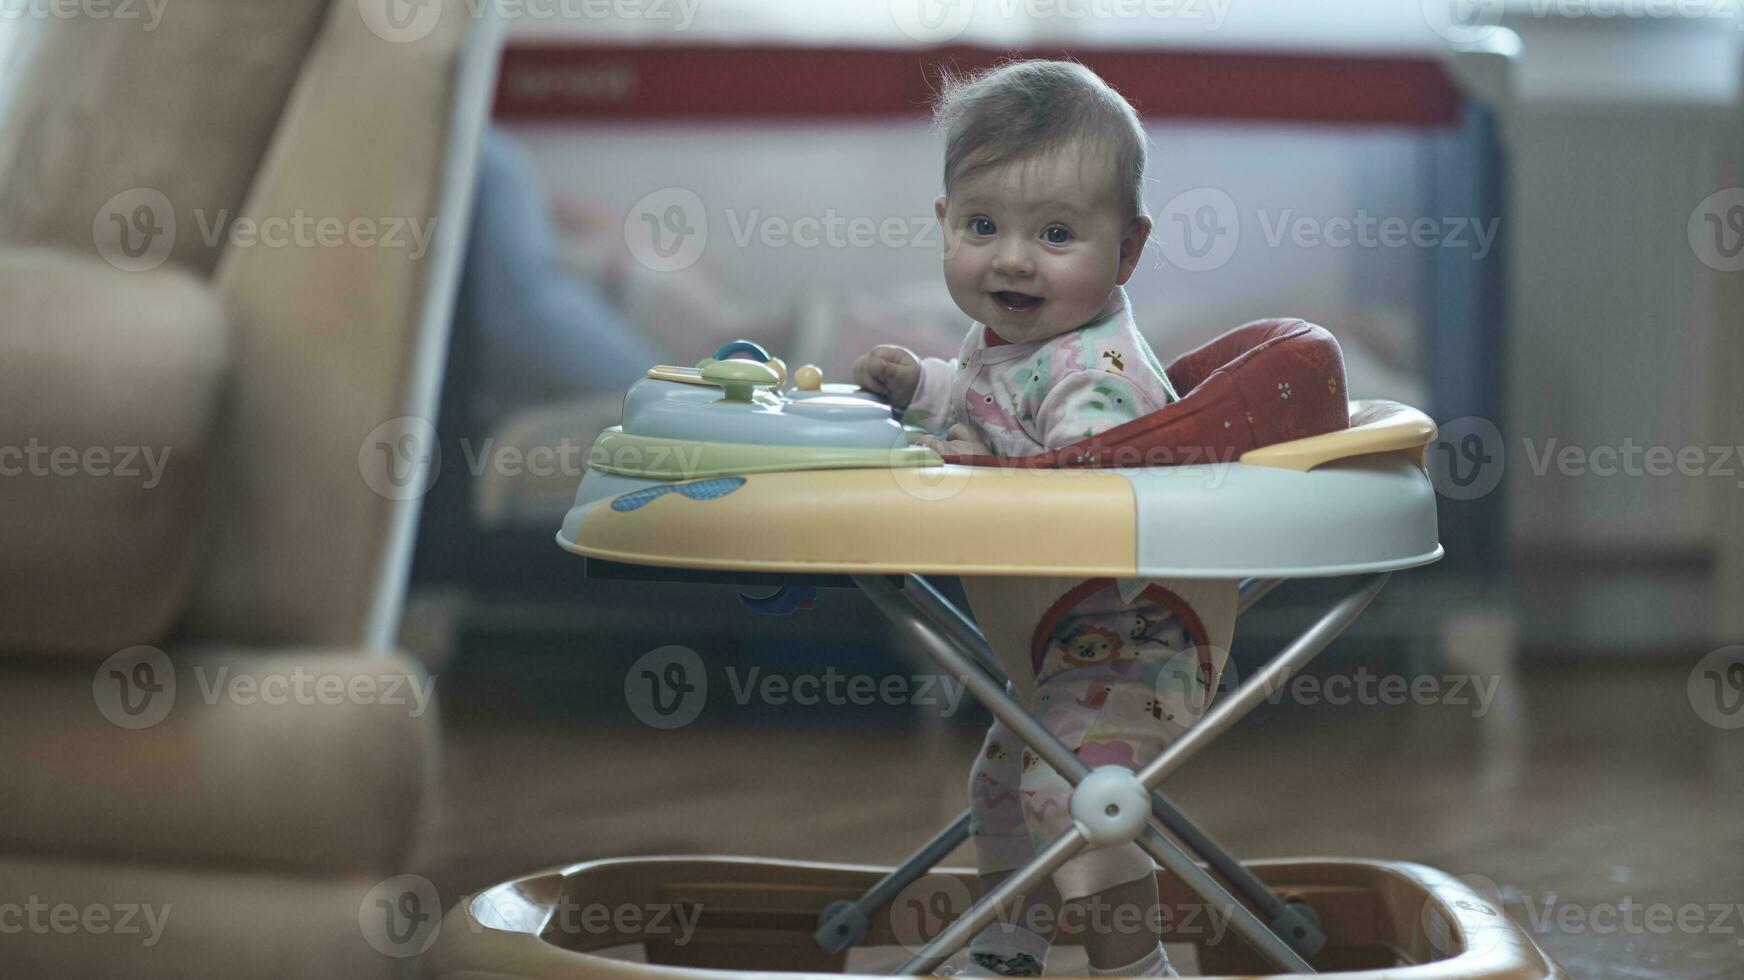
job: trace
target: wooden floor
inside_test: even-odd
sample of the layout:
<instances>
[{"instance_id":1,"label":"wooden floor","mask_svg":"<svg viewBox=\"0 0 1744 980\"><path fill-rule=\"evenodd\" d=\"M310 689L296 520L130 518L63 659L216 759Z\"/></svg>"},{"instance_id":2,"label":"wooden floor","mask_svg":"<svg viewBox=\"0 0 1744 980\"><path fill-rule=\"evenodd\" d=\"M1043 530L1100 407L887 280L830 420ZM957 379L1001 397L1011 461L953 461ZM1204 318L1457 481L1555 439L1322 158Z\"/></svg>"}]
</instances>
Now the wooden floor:
<instances>
[{"instance_id":1,"label":"wooden floor","mask_svg":"<svg viewBox=\"0 0 1744 980\"><path fill-rule=\"evenodd\" d=\"M1416 706L1269 705L1193 761L1164 788L1178 803L1240 856L1337 855L1410 860L1493 882L1513 914L1575 978L1744 978L1744 730L1720 731L1701 722L1686 699L1687 665L1663 667L1540 667L1504 682L1483 718L1473 704ZM419 864L445 895L455 895L532 870L591 857L660 853L723 853L880 863L894 863L965 807L964 777L979 736L961 727L770 730L700 723L674 732L507 721L503 712L464 709L447 717L445 807ZM953 863L973 863L965 849Z\"/></svg>"}]
</instances>

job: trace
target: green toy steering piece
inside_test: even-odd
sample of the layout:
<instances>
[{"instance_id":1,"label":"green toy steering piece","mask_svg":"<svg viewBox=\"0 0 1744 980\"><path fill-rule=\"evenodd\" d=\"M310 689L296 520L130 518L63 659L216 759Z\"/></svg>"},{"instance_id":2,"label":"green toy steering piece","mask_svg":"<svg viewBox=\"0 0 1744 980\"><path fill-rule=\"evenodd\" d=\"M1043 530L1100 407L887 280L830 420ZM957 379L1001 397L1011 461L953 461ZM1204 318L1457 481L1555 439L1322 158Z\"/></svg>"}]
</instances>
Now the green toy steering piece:
<instances>
[{"instance_id":1,"label":"green toy steering piece","mask_svg":"<svg viewBox=\"0 0 1744 980\"><path fill-rule=\"evenodd\" d=\"M726 400L738 402L750 402L757 387L774 387L780 382L776 371L765 364L743 359L733 359L713 361L706 359L699 364L702 379L706 382L718 385L724 390Z\"/></svg>"}]
</instances>

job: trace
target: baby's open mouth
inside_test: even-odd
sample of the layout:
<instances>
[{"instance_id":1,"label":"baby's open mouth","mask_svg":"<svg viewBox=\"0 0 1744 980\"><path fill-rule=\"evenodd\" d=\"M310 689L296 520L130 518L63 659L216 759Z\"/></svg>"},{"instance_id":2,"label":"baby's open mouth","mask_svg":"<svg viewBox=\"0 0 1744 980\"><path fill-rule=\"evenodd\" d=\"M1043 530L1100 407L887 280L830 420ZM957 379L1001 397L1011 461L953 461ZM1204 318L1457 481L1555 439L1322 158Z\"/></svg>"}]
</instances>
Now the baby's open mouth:
<instances>
[{"instance_id":1,"label":"baby's open mouth","mask_svg":"<svg viewBox=\"0 0 1744 980\"><path fill-rule=\"evenodd\" d=\"M998 291L990 294L1000 306L1012 312L1027 312L1035 309L1042 304L1043 298L1013 291Z\"/></svg>"}]
</instances>

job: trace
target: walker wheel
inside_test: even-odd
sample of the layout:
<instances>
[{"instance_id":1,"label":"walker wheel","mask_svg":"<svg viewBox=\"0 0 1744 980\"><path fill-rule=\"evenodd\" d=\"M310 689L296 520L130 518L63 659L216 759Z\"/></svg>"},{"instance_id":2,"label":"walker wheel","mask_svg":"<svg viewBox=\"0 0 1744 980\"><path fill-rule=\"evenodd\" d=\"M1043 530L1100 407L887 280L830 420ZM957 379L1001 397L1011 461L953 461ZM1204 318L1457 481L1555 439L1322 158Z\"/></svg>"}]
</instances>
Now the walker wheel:
<instances>
[{"instance_id":1,"label":"walker wheel","mask_svg":"<svg viewBox=\"0 0 1744 980\"><path fill-rule=\"evenodd\" d=\"M836 901L825 907L819 918L819 927L814 934L814 939L822 950L832 953L840 952L856 945L864 938L869 927L869 921L856 903L849 901Z\"/></svg>"},{"instance_id":2,"label":"walker wheel","mask_svg":"<svg viewBox=\"0 0 1744 980\"><path fill-rule=\"evenodd\" d=\"M1325 946L1326 938L1319 914L1312 906L1303 901L1287 899L1282 913L1270 924L1270 928L1300 955L1306 959L1315 956Z\"/></svg>"}]
</instances>

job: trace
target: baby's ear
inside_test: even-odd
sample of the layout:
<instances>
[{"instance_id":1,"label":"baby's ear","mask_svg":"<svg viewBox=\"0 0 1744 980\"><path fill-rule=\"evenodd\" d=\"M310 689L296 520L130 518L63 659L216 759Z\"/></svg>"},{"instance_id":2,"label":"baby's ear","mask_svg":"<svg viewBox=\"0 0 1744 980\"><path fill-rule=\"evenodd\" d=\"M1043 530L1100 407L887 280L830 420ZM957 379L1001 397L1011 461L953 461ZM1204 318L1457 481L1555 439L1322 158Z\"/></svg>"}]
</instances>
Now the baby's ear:
<instances>
[{"instance_id":1,"label":"baby's ear","mask_svg":"<svg viewBox=\"0 0 1744 980\"><path fill-rule=\"evenodd\" d=\"M1121 241L1119 269L1116 284L1123 285L1129 280L1135 269L1153 227L1151 218L1141 215L1132 221Z\"/></svg>"},{"instance_id":2,"label":"baby's ear","mask_svg":"<svg viewBox=\"0 0 1744 980\"><path fill-rule=\"evenodd\" d=\"M945 195L941 195L934 201L934 209L940 230L943 246L943 252L947 259L951 256L958 241L946 220L947 210L947 199Z\"/></svg>"}]
</instances>

